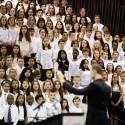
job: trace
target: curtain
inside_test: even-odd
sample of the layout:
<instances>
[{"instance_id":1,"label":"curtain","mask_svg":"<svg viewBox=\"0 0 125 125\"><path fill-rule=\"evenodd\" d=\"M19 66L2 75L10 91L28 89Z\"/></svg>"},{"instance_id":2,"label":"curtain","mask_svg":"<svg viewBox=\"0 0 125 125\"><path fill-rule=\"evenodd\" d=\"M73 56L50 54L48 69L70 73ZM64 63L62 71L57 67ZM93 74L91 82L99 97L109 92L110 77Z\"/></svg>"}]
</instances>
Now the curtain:
<instances>
[{"instance_id":1,"label":"curtain","mask_svg":"<svg viewBox=\"0 0 125 125\"><path fill-rule=\"evenodd\" d=\"M69 4L71 4L73 8L73 11L78 14L79 14L79 9L81 8L85 8L87 12L87 17L88 15L91 19L94 24L94 15L100 15L101 17L101 23L109 27L109 29L113 36L116 34L119 34L120 36L125 35L125 0L69 0Z\"/></svg>"}]
</instances>

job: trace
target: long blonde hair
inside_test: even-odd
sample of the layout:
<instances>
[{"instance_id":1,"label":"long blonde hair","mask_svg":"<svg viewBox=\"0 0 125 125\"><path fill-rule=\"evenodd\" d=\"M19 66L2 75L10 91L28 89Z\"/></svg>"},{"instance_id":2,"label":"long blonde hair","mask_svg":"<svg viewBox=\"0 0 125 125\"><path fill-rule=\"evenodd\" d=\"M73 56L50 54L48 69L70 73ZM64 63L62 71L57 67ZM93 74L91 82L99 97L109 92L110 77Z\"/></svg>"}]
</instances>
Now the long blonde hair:
<instances>
[{"instance_id":1,"label":"long blonde hair","mask_svg":"<svg viewBox=\"0 0 125 125\"><path fill-rule=\"evenodd\" d=\"M98 50L101 56L102 48L100 40L96 40L95 41L92 48L92 53L94 53L96 49L97 50ZM98 41L99 43L99 48L95 48L95 43Z\"/></svg>"}]
</instances>

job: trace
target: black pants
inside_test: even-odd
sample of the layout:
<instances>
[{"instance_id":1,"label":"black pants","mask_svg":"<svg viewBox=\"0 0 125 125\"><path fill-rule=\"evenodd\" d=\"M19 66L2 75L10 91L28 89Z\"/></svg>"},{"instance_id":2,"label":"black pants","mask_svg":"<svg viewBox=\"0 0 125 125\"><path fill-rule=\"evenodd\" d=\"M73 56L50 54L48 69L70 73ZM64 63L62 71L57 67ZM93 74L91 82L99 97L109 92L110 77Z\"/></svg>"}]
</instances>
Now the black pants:
<instances>
[{"instance_id":1,"label":"black pants","mask_svg":"<svg viewBox=\"0 0 125 125\"><path fill-rule=\"evenodd\" d=\"M4 125L13 125L13 122L9 123L5 123ZM1 124L0 123L0 125L1 125Z\"/></svg>"},{"instance_id":2,"label":"black pants","mask_svg":"<svg viewBox=\"0 0 125 125\"><path fill-rule=\"evenodd\" d=\"M25 122L23 121L18 121L17 125L25 125Z\"/></svg>"},{"instance_id":3,"label":"black pants","mask_svg":"<svg viewBox=\"0 0 125 125\"><path fill-rule=\"evenodd\" d=\"M0 120L0 125L4 125L4 119L2 120Z\"/></svg>"},{"instance_id":4,"label":"black pants","mask_svg":"<svg viewBox=\"0 0 125 125\"><path fill-rule=\"evenodd\" d=\"M32 122L30 123L26 124L28 125L35 125L37 123Z\"/></svg>"}]
</instances>

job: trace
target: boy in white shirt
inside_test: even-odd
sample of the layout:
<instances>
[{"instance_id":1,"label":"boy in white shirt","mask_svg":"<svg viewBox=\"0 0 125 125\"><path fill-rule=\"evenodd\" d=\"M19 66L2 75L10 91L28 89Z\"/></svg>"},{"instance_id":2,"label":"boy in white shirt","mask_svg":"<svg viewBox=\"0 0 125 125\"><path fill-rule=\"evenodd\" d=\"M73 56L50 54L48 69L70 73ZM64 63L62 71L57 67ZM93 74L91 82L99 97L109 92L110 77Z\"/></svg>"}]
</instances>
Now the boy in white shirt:
<instances>
[{"instance_id":1,"label":"boy in white shirt","mask_svg":"<svg viewBox=\"0 0 125 125\"><path fill-rule=\"evenodd\" d=\"M69 111L72 113L82 113L82 108L80 106L81 101L79 97L77 96L76 95L73 99L73 106L70 107Z\"/></svg>"},{"instance_id":2,"label":"boy in white shirt","mask_svg":"<svg viewBox=\"0 0 125 125\"><path fill-rule=\"evenodd\" d=\"M108 52L104 50L102 53L102 59L104 63L104 64L106 68L108 61L109 63L108 56Z\"/></svg>"},{"instance_id":3,"label":"boy in white shirt","mask_svg":"<svg viewBox=\"0 0 125 125\"><path fill-rule=\"evenodd\" d=\"M95 41L93 37L92 36L92 29L86 29L86 32L84 36L84 39L88 41L89 43L90 48L92 49L94 41Z\"/></svg>"},{"instance_id":4,"label":"boy in white shirt","mask_svg":"<svg viewBox=\"0 0 125 125\"><path fill-rule=\"evenodd\" d=\"M69 39L66 43L66 50L72 49L71 48L71 44L73 40L74 42L75 38L75 32L71 31L69 33Z\"/></svg>"},{"instance_id":5,"label":"boy in white shirt","mask_svg":"<svg viewBox=\"0 0 125 125\"><path fill-rule=\"evenodd\" d=\"M66 14L71 14L72 16L73 9L71 5L67 5L66 10Z\"/></svg>"},{"instance_id":6,"label":"boy in white shirt","mask_svg":"<svg viewBox=\"0 0 125 125\"><path fill-rule=\"evenodd\" d=\"M53 4L55 8L55 13L57 14L59 11L60 0L53 0Z\"/></svg>"},{"instance_id":7,"label":"boy in white shirt","mask_svg":"<svg viewBox=\"0 0 125 125\"><path fill-rule=\"evenodd\" d=\"M7 56L6 59L6 64L8 68L6 71L6 74L8 77L10 69L14 68L12 66L13 60L11 56Z\"/></svg>"},{"instance_id":8,"label":"boy in white shirt","mask_svg":"<svg viewBox=\"0 0 125 125\"><path fill-rule=\"evenodd\" d=\"M95 23L94 25L93 23L93 27L96 26L98 26L98 31L104 32L103 31L103 29L104 25L100 23L100 19L101 21L100 16L101 15L95 15L94 19Z\"/></svg>"},{"instance_id":9,"label":"boy in white shirt","mask_svg":"<svg viewBox=\"0 0 125 125\"><path fill-rule=\"evenodd\" d=\"M64 31L68 33L71 31L72 25L71 21L66 21L64 27Z\"/></svg>"},{"instance_id":10,"label":"boy in white shirt","mask_svg":"<svg viewBox=\"0 0 125 125\"><path fill-rule=\"evenodd\" d=\"M123 62L118 60L119 56L119 52L118 51L114 51L112 55L112 62L114 66L114 70L118 65L120 65L122 66L122 70L124 67L124 63Z\"/></svg>"},{"instance_id":11,"label":"boy in white shirt","mask_svg":"<svg viewBox=\"0 0 125 125\"><path fill-rule=\"evenodd\" d=\"M16 125L18 121L18 107L17 109L16 105L12 105L14 104L14 99L13 95L8 95L7 100L8 104L5 106L4 113L4 120L6 125Z\"/></svg>"},{"instance_id":12,"label":"boy in white shirt","mask_svg":"<svg viewBox=\"0 0 125 125\"><path fill-rule=\"evenodd\" d=\"M104 43L108 43L108 44L110 48L111 51L112 48L112 41L110 39L111 35L110 32L105 32L104 37Z\"/></svg>"},{"instance_id":13,"label":"boy in white shirt","mask_svg":"<svg viewBox=\"0 0 125 125\"><path fill-rule=\"evenodd\" d=\"M83 87L79 85L81 85L81 80L80 76L74 76L73 79L73 87L79 89L83 89ZM82 95L78 95L72 94L72 101L74 97L77 96L79 97L81 103L83 99L83 96Z\"/></svg>"},{"instance_id":14,"label":"boy in white shirt","mask_svg":"<svg viewBox=\"0 0 125 125\"><path fill-rule=\"evenodd\" d=\"M34 101L34 100L33 96L29 95L29 97L28 95L26 100L27 102L26 106L27 110L27 122L28 124L26 125L30 125L33 124L35 122L35 118L34 120L36 114L36 110L32 110L35 109L35 105L33 105Z\"/></svg>"},{"instance_id":15,"label":"boy in white shirt","mask_svg":"<svg viewBox=\"0 0 125 125\"><path fill-rule=\"evenodd\" d=\"M43 105L43 104L45 101L44 97L41 95L37 95L35 98L35 100L38 105L37 114L36 112L36 116L37 120L36 118L37 122L40 121L45 120L47 117L47 113L46 109Z\"/></svg>"},{"instance_id":16,"label":"boy in white shirt","mask_svg":"<svg viewBox=\"0 0 125 125\"><path fill-rule=\"evenodd\" d=\"M31 39L33 46L33 48L31 52L31 57L36 57L36 54L39 48L39 39L34 36L35 32L35 29L33 28L29 28L29 31Z\"/></svg>"},{"instance_id":17,"label":"boy in white shirt","mask_svg":"<svg viewBox=\"0 0 125 125\"><path fill-rule=\"evenodd\" d=\"M53 23L54 27L56 26L57 22L62 20L62 15L59 13L56 14L56 19Z\"/></svg>"},{"instance_id":18,"label":"boy in white shirt","mask_svg":"<svg viewBox=\"0 0 125 125\"><path fill-rule=\"evenodd\" d=\"M52 89L49 93L49 98L50 100L45 103L44 106L46 109L47 113L47 117L51 117L55 115L57 115L61 113L61 107L60 103L55 101L56 95L56 94Z\"/></svg>"},{"instance_id":19,"label":"boy in white shirt","mask_svg":"<svg viewBox=\"0 0 125 125\"><path fill-rule=\"evenodd\" d=\"M15 68L18 74L18 78L19 78L22 71L25 67L24 66L24 58L23 57L19 57L17 60L17 66L14 67L14 70Z\"/></svg>"},{"instance_id":20,"label":"boy in white shirt","mask_svg":"<svg viewBox=\"0 0 125 125\"><path fill-rule=\"evenodd\" d=\"M42 9L38 9L37 12L36 16L37 15L36 17L35 15L36 22L38 22L38 19L41 18L42 18L43 14L43 10Z\"/></svg>"}]
</instances>

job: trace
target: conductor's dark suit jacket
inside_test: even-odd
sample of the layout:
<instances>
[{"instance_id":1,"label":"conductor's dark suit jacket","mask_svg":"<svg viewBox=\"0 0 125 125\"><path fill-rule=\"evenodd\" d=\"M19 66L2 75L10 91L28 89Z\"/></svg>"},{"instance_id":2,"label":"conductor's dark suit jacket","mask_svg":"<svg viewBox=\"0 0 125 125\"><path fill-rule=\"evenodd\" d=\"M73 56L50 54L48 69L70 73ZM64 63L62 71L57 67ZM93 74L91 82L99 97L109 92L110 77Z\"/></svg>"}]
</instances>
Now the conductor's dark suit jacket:
<instances>
[{"instance_id":1,"label":"conductor's dark suit jacket","mask_svg":"<svg viewBox=\"0 0 125 125\"><path fill-rule=\"evenodd\" d=\"M79 95L87 95L88 97L88 109L87 116L86 125L106 125L110 124L108 122L107 112L107 108L110 100L110 92L111 90L109 86L104 83L103 79L98 79L94 81L95 82L89 83L91 84L87 87L83 89L78 89L74 88L65 82L64 84L63 82L63 87L68 90L69 90L69 92Z\"/></svg>"}]
</instances>

